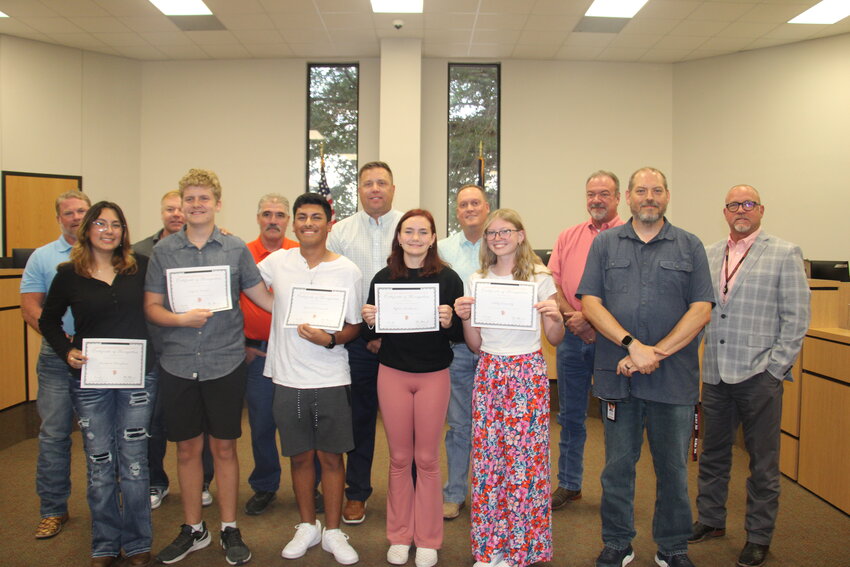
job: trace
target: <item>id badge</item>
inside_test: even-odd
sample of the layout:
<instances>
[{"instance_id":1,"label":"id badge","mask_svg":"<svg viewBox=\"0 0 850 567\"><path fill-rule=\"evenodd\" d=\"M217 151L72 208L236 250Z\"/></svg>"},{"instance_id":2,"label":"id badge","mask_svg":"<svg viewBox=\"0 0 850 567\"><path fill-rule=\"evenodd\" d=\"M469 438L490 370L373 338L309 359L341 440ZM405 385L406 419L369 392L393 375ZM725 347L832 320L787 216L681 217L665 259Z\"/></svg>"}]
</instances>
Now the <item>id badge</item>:
<instances>
[{"instance_id":1,"label":"id badge","mask_svg":"<svg viewBox=\"0 0 850 567\"><path fill-rule=\"evenodd\" d=\"M616 422L616 402L609 401L607 404L607 410L606 415L608 420L612 422Z\"/></svg>"}]
</instances>

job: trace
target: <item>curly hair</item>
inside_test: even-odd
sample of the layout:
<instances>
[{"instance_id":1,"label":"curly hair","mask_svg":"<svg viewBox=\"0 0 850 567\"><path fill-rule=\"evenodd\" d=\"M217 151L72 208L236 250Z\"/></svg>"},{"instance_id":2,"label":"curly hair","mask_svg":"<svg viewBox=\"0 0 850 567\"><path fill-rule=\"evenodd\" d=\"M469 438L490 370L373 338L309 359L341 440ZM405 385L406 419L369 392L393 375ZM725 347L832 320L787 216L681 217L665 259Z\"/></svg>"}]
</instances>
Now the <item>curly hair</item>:
<instances>
[{"instance_id":1,"label":"curly hair","mask_svg":"<svg viewBox=\"0 0 850 567\"><path fill-rule=\"evenodd\" d=\"M132 249L129 232L125 216L122 210L116 203L105 201L99 201L90 208L85 215L77 231L77 241L73 246L70 253L70 262L74 267L74 271L79 275L87 278L91 277L91 270L94 265L90 235L92 223L99 218L103 210L110 209L116 214L123 228L121 242L113 251L112 264L118 274L126 275L135 274L138 268Z\"/></svg>"},{"instance_id":2,"label":"curly hair","mask_svg":"<svg viewBox=\"0 0 850 567\"><path fill-rule=\"evenodd\" d=\"M221 185L217 176L212 170L196 169L193 168L185 175L181 178L178 185L181 198L183 197L184 191L187 187L193 186L210 188L217 202L221 200L222 190Z\"/></svg>"}]
</instances>

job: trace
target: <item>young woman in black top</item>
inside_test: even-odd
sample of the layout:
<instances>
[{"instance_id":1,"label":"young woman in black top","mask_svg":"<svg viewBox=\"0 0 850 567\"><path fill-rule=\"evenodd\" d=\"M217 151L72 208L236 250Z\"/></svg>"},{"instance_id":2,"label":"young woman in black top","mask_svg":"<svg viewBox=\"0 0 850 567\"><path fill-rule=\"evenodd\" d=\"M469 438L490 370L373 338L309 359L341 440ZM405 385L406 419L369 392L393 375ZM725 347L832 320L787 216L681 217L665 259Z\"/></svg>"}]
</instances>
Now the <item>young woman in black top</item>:
<instances>
[{"instance_id":1,"label":"young woman in black top","mask_svg":"<svg viewBox=\"0 0 850 567\"><path fill-rule=\"evenodd\" d=\"M438 257L434 220L429 211L414 209L404 214L397 225L388 265L373 277L367 302L362 310L365 340L380 339L378 382L378 398L389 445L390 465L387 500L387 534L390 545L387 555L388 563L399 565L407 563L410 545L416 544L415 567L430 567L436 564L443 537L442 490L439 461L439 447L450 394L449 368L453 355L450 342L463 340L462 324L453 311L454 300L463 295L463 281ZM439 331L377 334L374 329L377 310L375 303L375 284L439 283ZM417 474L415 488L410 470L414 460Z\"/></svg>"},{"instance_id":2,"label":"young woman in black top","mask_svg":"<svg viewBox=\"0 0 850 567\"><path fill-rule=\"evenodd\" d=\"M133 255L124 215L118 204L102 201L90 208L78 230L78 241L71 250L70 262L60 265L46 298L39 324L42 334L54 350L74 371L70 387L75 410L79 418L86 455L88 475L88 498L92 519L92 567L107 567L117 563L122 550L129 565L148 565L151 560L150 550L152 537L147 452L149 426L155 398L156 379L152 348L145 342L144 387L81 388L81 368L89 361L82 351L82 339L149 339L143 309L144 286L147 258ZM69 307L74 317L76 333L71 340L63 332L60 319Z\"/></svg>"}]
</instances>

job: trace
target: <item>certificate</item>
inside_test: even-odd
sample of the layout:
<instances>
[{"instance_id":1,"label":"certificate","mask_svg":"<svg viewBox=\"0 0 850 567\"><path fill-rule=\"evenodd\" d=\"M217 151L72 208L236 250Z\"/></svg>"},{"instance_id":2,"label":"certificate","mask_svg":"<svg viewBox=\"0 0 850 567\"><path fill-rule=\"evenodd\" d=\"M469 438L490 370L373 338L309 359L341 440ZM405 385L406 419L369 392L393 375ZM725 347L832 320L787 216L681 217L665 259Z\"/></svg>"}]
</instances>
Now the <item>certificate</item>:
<instances>
[{"instance_id":1,"label":"certificate","mask_svg":"<svg viewBox=\"0 0 850 567\"><path fill-rule=\"evenodd\" d=\"M390 333L427 332L439 330L439 283L430 284L375 284L375 304L377 309L375 330L379 333Z\"/></svg>"},{"instance_id":2,"label":"certificate","mask_svg":"<svg viewBox=\"0 0 850 567\"><path fill-rule=\"evenodd\" d=\"M166 269L167 287L169 302L174 313L183 313L192 309L207 309L211 311L224 311L232 308L229 265L173 269Z\"/></svg>"},{"instance_id":3,"label":"certificate","mask_svg":"<svg viewBox=\"0 0 850 567\"><path fill-rule=\"evenodd\" d=\"M339 331L343 329L345 315L348 303L348 291L343 288L321 288L304 285L293 285L289 293L287 315L283 327L292 328L304 323L328 331Z\"/></svg>"},{"instance_id":4,"label":"certificate","mask_svg":"<svg viewBox=\"0 0 850 567\"><path fill-rule=\"evenodd\" d=\"M472 294L476 301L472 304L471 321L472 326L521 330L537 330L539 326L539 314L533 306L536 302L537 292L537 284L533 282L507 280L493 280L483 279L474 281Z\"/></svg>"},{"instance_id":5,"label":"certificate","mask_svg":"<svg viewBox=\"0 0 850 567\"><path fill-rule=\"evenodd\" d=\"M81 388L144 388L144 383L146 355L146 340L132 339L101 339L91 338L82 340L82 351L87 360L81 371Z\"/></svg>"}]
</instances>

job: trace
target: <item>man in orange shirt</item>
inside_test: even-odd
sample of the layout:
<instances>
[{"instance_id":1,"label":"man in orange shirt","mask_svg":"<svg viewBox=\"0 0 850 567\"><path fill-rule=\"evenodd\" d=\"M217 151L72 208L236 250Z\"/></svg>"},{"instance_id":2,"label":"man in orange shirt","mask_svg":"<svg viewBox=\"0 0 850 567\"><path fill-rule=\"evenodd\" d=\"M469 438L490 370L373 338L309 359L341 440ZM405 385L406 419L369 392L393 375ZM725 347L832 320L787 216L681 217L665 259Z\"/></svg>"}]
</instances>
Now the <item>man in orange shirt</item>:
<instances>
[{"instance_id":1,"label":"man in orange shirt","mask_svg":"<svg viewBox=\"0 0 850 567\"><path fill-rule=\"evenodd\" d=\"M254 464L249 483L255 494L246 502L245 511L248 515L260 515L276 497L281 475L280 457L276 440L276 427L272 411L274 385L271 379L263 376L271 322L271 314L257 306L243 293L239 299L244 318L246 361L248 368L248 378L245 398L247 402ZM246 244L257 264L276 250L298 247L299 243L284 236L290 218L288 200L280 194L270 193L261 197L258 206L257 221L260 228L259 238Z\"/></svg>"}]
</instances>

